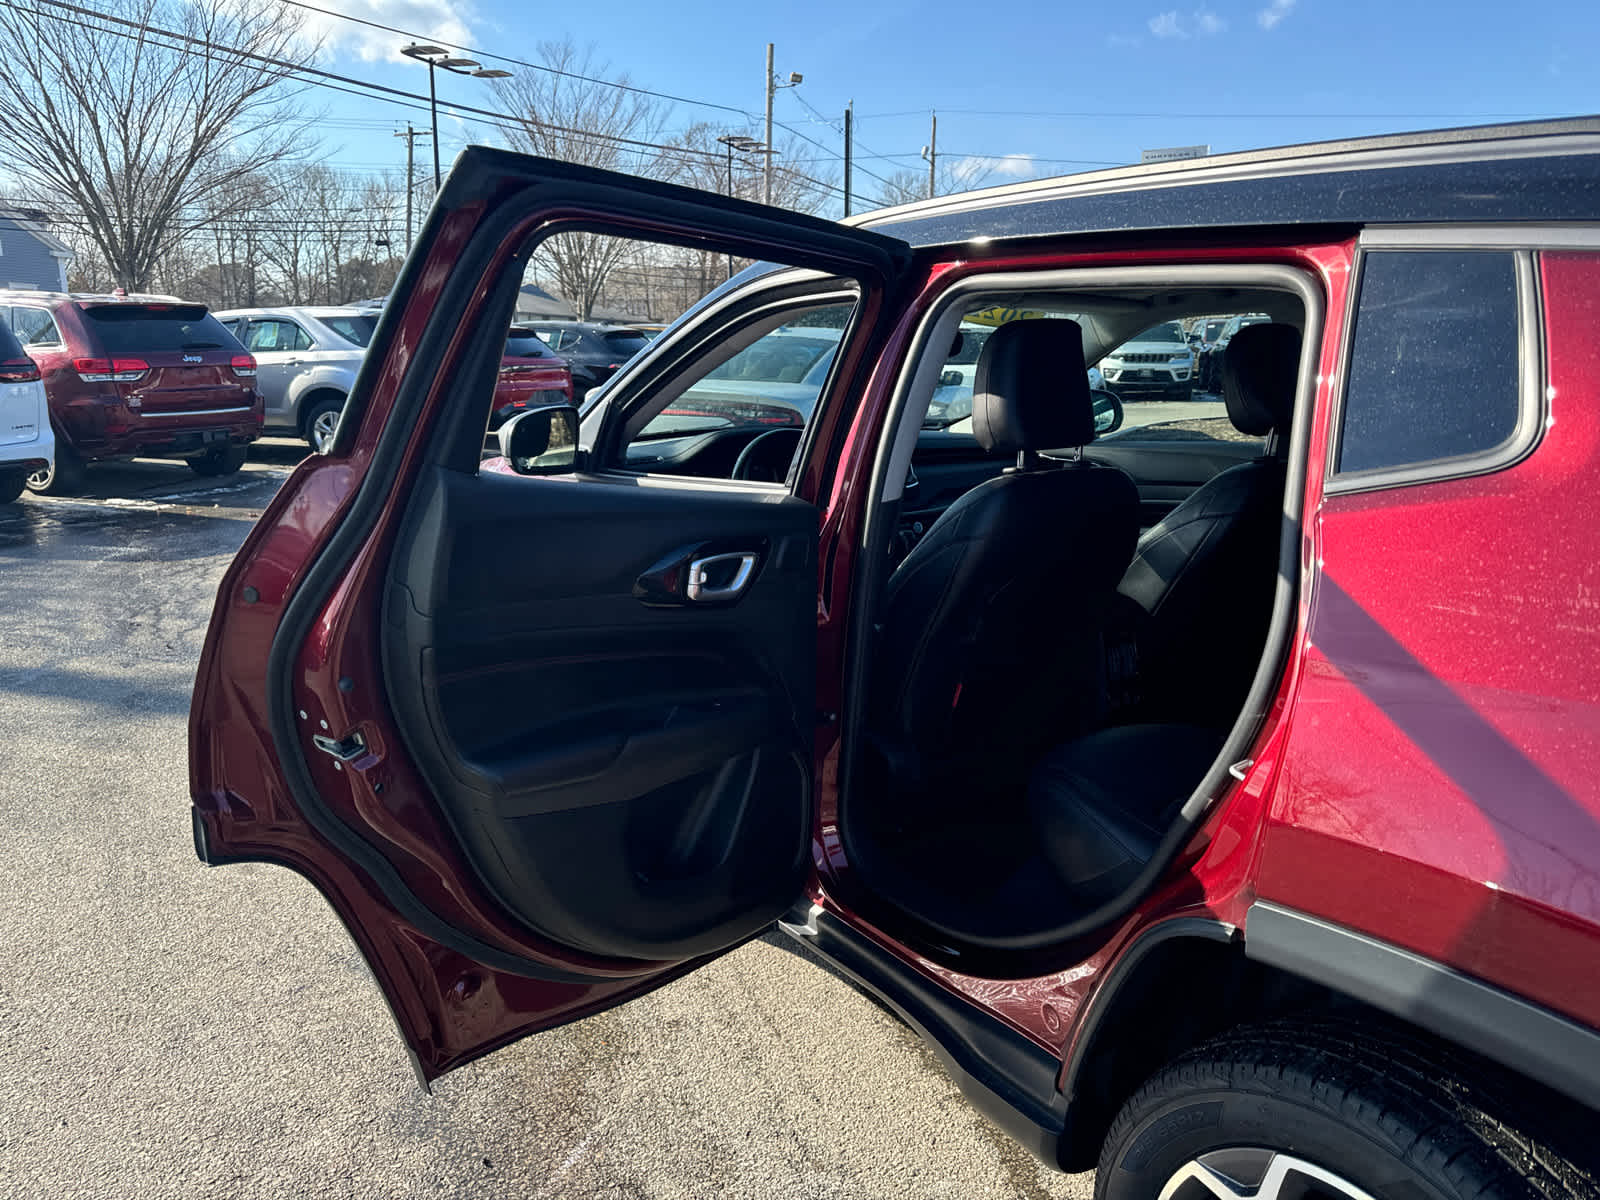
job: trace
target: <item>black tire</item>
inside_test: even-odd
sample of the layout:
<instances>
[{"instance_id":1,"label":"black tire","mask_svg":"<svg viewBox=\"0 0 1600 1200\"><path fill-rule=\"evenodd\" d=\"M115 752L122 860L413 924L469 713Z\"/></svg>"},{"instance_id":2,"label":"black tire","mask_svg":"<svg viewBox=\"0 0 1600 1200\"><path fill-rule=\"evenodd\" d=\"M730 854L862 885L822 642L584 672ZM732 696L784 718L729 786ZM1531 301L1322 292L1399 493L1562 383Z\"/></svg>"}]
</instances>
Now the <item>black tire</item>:
<instances>
[{"instance_id":1,"label":"black tire","mask_svg":"<svg viewBox=\"0 0 1600 1200\"><path fill-rule=\"evenodd\" d=\"M308 399L309 405L302 414L301 423L302 435L313 451L320 451L336 429L339 416L346 400L343 394L324 392Z\"/></svg>"},{"instance_id":2,"label":"black tire","mask_svg":"<svg viewBox=\"0 0 1600 1200\"><path fill-rule=\"evenodd\" d=\"M188 464L195 473L203 477L220 477L237 473L245 463L249 448L243 444L231 444L226 447L212 450L204 454L187 459Z\"/></svg>"},{"instance_id":3,"label":"black tire","mask_svg":"<svg viewBox=\"0 0 1600 1200\"><path fill-rule=\"evenodd\" d=\"M26 488L27 472L16 470L0 474L0 504L8 504L17 500Z\"/></svg>"},{"instance_id":4,"label":"black tire","mask_svg":"<svg viewBox=\"0 0 1600 1200\"><path fill-rule=\"evenodd\" d=\"M1179 1174L1203 1165L1236 1179L1241 1196L1253 1193L1274 1154L1276 1172L1288 1171L1315 1196L1427 1200L1591 1200L1600 1193L1596 1176L1562 1157L1544 1140L1562 1118L1550 1105L1547 1127L1537 1101L1514 1101L1468 1064L1447 1062L1430 1045L1384 1028L1286 1023L1238 1029L1176 1060L1141 1087L1122 1109L1106 1138L1096 1177L1096 1200L1153 1200L1171 1186L1173 1200L1219 1194L1197 1181L1188 1188L1174 1183ZM1316 1170L1332 1174L1347 1190L1316 1180Z\"/></svg>"},{"instance_id":5,"label":"black tire","mask_svg":"<svg viewBox=\"0 0 1600 1200\"><path fill-rule=\"evenodd\" d=\"M50 467L30 473L26 479L26 488L35 494L48 495L68 495L77 493L82 487L84 475L84 461L58 436L53 460Z\"/></svg>"}]
</instances>

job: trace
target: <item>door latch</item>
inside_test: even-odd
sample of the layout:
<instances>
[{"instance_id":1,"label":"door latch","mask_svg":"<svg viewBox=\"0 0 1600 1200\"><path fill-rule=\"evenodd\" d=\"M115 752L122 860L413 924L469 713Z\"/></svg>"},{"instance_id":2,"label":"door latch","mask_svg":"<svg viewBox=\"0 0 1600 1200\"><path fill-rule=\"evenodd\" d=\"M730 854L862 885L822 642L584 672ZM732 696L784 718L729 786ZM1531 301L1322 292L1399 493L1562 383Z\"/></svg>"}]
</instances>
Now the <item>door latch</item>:
<instances>
[{"instance_id":1,"label":"door latch","mask_svg":"<svg viewBox=\"0 0 1600 1200\"><path fill-rule=\"evenodd\" d=\"M357 729L341 739L335 739L323 734L313 735L313 744L319 750L333 757L340 762L349 762L364 755L367 750L367 745L361 733Z\"/></svg>"}]
</instances>

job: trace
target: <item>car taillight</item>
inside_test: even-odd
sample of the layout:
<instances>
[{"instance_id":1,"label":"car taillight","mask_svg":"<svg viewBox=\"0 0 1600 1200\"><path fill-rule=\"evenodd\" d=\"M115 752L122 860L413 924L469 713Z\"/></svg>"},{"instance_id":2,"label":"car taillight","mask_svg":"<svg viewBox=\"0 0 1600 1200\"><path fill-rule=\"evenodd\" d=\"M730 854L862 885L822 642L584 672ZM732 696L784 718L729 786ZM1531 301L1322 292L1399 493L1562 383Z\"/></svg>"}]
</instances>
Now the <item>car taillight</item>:
<instances>
[{"instance_id":1,"label":"car taillight","mask_svg":"<svg viewBox=\"0 0 1600 1200\"><path fill-rule=\"evenodd\" d=\"M251 354L233 355L231 362L231 370L240 377L254 377L257 372L257 363Z\"/></svg>"},{"instance_id":2,"label":"car taillight","mask_svg":"<svg viewBox=\"0 0 1600 1200\"><path fill-rule=\"evenodd\" d=\"M41 373L31 358L22 357L0 361L0 383L21 383L41 380Z\"/></svg>"},{"instance_id":3,"label":"car taillight","mask_svg":"<svg viewBox=\"0 0 1600 1200\"><path fill-rule=\"evenodd\" d=\"M85 382L130 382L138 380L149 371L149 364L142 359L132 358L78 358L73 360L73 368Z\"/></svg>"}]
</instances>

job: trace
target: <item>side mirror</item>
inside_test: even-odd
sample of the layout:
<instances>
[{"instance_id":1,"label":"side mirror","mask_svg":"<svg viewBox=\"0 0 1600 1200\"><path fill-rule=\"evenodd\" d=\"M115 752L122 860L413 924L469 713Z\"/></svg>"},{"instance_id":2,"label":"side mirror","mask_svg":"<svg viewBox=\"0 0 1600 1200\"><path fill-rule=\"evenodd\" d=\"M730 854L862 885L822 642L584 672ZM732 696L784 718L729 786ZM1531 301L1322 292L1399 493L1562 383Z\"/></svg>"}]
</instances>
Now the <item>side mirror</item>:
<instances>
[{"instance_id":1,"label":"side mirror","mask_svg":"<svg viewBox=\"0 0 1600 1200\"><path fill-rule=\"evenodd\" d=\"M1112 432L1121 427L1124 416L1122 402L1117 395L1107 390L1093 389L1091 393L1094 417L1094 427L1096 435Z\"/></svg>"},{"instance_id":2,"label":"side mirror","mask_svg":"<svg viewBox=\"0 0 1600 1200\"><path fill-rule=\"evenodd\" d=\"M501 453L516 473L526 475L547 475L571 473L577 469L579 420L577 407L569 405L552 405L525 411L508 420L499 430Z\"/></svg>"}]
</instances>

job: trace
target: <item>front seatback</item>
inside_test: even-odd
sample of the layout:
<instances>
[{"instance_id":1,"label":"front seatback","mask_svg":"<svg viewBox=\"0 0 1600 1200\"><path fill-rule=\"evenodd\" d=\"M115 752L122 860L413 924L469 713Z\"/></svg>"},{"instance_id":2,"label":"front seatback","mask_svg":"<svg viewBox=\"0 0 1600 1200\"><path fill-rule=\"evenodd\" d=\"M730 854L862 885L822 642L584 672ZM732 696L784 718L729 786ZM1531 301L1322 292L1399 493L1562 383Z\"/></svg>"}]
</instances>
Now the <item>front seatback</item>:
<instances>
[{"instance_id":1,"label":"front seatback","mask_svg":"<svg viewBox=\"0 0 1600 1200\"><path fill-rule=\"evenodd\" d=\"M1242 433L1270 436L1265 456L1217 474L1139 539L1138 552L1118 588L1137 645L1140 712L1148 720L1187 720L1203 724L1230 725L1236 719L1261 657L1275 589L1284 491L1286 442L1272 435L1287 427L1292 413L1300 347L1299 331L1285 324L1260 324L1238 330L1224 352L1222 367L1224 396L1230 420Z\"/></svg>"},{"instance_id":2,"label":"front seatback","mask_svg":"<svg viewBox=\"0 0 1600 1200\"><path fill-rule=\"evenodd\" d=\"M878 743L897 757L897 771L925 774L966 756L1020 773L1030 755L1080 732L1095 718L1103 704L1102 634L1107 608L1137 538L1138 490L1121 470L1039 457L1039 451L1083 445L1095 435L1079 325L1068 320L1032 319L1004 325L988 338L976 367L973 432L986 449L1017 453L1018 466L966 493L939 518L892 575L886 586L874 674L872 730Z\"/></svg>"}]
</instances>

